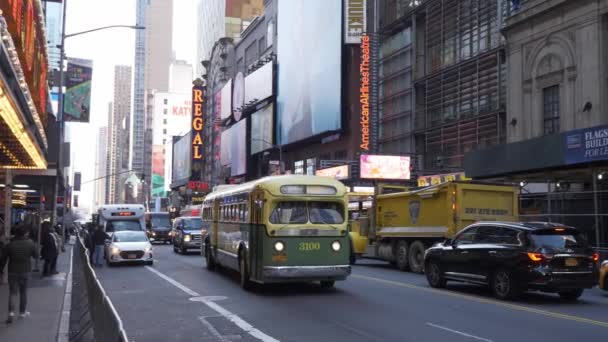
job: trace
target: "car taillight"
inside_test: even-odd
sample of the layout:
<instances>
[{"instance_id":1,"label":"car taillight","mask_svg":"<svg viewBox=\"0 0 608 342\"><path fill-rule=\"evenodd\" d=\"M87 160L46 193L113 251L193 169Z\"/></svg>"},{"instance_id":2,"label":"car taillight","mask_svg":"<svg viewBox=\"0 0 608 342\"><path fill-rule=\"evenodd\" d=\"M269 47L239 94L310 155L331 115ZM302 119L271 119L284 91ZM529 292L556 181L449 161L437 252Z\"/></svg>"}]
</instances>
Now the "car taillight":
<instances>
[{"instance_id":1,"label":"car taillight","mask_svg":"<svg viewBox=\"0 0 608 342\"><path fill-rule=\"evenodd\" d=\"M527 253L528 256L530 260L535 262L539 262L543 260L543 254L539 253Z\"/></svg>"},{"instance_id":2,"label":"car taillight","mask_svg":"<svg viewBox=\"0 0 608 342\"><path fill-rule=\"evenodd\" d=\"M599 260L599 253L595 252L594 254L593 252L592 259L594 262L598 262Z\"/></svg>"}]
</instances>

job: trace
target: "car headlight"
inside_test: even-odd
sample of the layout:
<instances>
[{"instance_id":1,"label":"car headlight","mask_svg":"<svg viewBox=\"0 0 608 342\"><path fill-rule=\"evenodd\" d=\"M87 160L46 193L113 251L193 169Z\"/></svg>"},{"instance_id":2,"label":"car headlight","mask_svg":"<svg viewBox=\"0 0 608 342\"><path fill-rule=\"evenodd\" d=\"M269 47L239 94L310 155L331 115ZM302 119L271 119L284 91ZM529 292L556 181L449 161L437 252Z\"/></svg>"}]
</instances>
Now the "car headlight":
<instances>
[{"instance_id":1,"label":"car headlight","mask_svg":"<svg viewBox=\"0 0 608 342\"><path fill-rule=\"evenodd\" d=\"M184 241L186 242L190 242L191 240L191 235L185 235L184 237Z\"/></svg>"},{"instance_id":2,"label":"car headlight","mask_svg":"<svg viewBox=\"0 0 608 342\"><path fill-rule=\"evenodd\" d=\"M152 236L156 236L156 233L154 232L152 232Z\"/></svg>"},{"instance_id":3,"label":"car headlight","mask_svg":"<svg viewBox=\"0 0 608 342\"><path fill-rule=\"evenodd\" d=\"M278 252L282 252L284 250L285 246L285 244L281 241L276 241L274 245L274 249Z\"/></svg>"},{"instance_id":4,"label":"car headlight","mask_svg":"<svg viewBox=\"0 0 608 342\"><path fill-rule=\"evenodd\" d=\"M341 247L341 243L340 242L336 240L337 241L332 242L331 246L332 250L336 252L340 251Z\"/></svg>"},{"instance_id":5,"label":"car headlight","mask_svg":"<svg viewBox=\"0 0 608 342\"><path fill-rule=\"evenodd\" d=\"M151 252L152 248L151 246L146 246L144 250L147 254L148 253Z\"/></svg>"},{"instance_id":6,"label":"car headlight","mask_svg":"<svg viewBox=\"0 0 608 342\"><path fill-rule=\"evenodd\" d=\"M116 255L120 253L120 249L116 247L111 247L111 253L114 255Z\"/></svg>"}]
</instances>

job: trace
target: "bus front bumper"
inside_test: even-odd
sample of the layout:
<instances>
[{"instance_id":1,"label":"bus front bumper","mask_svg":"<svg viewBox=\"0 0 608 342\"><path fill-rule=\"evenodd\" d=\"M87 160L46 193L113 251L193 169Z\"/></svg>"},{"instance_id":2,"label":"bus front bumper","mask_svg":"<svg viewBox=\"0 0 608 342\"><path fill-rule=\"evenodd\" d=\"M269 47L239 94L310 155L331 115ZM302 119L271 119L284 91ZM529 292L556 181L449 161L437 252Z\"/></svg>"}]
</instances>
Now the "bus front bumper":
<instances>
[{"instance_id":1,"label":"bus front bumper","mask_svg":"<svg viewBox=\"0 0 608 342\"><path fill-rule=\"evenodd\" d=\"M339 280L344 280L347 276L351 274L351 269L350 265L333 265L331 266L265 266L263 270L263 277L268 280L322 280L326 279Z\"/></svg>"}]
</instances>

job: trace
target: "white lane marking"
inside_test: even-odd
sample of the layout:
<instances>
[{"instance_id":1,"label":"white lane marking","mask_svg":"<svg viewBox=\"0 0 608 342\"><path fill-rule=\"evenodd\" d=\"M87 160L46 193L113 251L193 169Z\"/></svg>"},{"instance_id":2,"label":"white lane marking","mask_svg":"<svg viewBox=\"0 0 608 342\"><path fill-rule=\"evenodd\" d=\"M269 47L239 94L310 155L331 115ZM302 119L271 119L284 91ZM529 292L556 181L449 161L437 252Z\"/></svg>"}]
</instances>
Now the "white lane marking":
<instances>
[{"instance_id":1,"label":"white lane marking","mask_svg":"<svg viewBox=\"0 0 608 342\"><path fill-rule=\"evenodd\" d=\"M209 299L214 297L204 297L170 277L149 266L146 266L147 269L173 285L189 295L193 297L198 297L195 301L200 301L227 319L231 321L240 328L248 333L252 336L264 342L278 342L280 341L264 333L245 321L237 315L222 307Z\"/></svg>"},{"instance_id":2,"label":"white lane marking","mask_svg":"<svg viewBox=\"0 0 608 342\"><path fill-rule=\"evenodd\" d=\"M460 331L452 329L442 326L428 322L427 321L426 325L439 329L454 333L462 336L481 341L488 342L493 342L492 340L473 335Z\"/></svg>"},{"instance_id":3,"label":"white lane marking","mask_svg":"<svg viewBox=\"0 0 608 342\"><path fill-rule=\"evenodd\" d=\"M218 330L209 322L206 320L207 316L202 316L198 318L209 330L213 336L217 341L224 342L228 342L232 340L232 338L227 336L226 337L220 334Z\"/></svg>"}]
</instances>

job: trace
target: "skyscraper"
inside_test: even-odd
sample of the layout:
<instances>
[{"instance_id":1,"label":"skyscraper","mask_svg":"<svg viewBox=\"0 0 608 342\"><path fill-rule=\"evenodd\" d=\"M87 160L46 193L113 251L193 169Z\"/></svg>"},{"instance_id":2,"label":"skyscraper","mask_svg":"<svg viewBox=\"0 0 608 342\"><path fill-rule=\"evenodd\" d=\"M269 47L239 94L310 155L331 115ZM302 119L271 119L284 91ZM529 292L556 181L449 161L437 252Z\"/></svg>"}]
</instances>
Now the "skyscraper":
<instances>
[{"instance_id":1,"label":"skyscraper","mask_svg":"<svg viewBox=\"0 0 608 342\"><path fill-rule=\"evenodd\" d=\"M106 203L106 183L105 178L107 174L107 167L108 157L107 159L108 147L107 143L108 137L108 128L104 126L99 128L97 139L95 174L95 180L96 178L94 189L95 193L94 198L94 209Z\"/></svg>"},{"instance_id":2,"label":"skyscraper","mask_svg":"<svg viewBox=\"0 0 608 342\"><path fill-rule=\"evenodd\" d=\"M150 184L151 160L151 151L146 147L151 139L151 128L148 123L152 120L146 116L153 114L147 110L146 102L148 97L146 94L155 91L167 91L169 87L169 66L173 58L172 46L173 0L137 0L136 23L140 26L145 26L146 30L138 30L136 34L134 90L134 112L132 129L133 133L131 159L132 169L139 174L143 174L146 182Z\"/></svg>"},{"instance_id":3,"label":"skyscraper","mask_svg":"<svg viewBox=\"0 0 608 342\"><path fill-rule=\"evenodd\" d=\"M220 38L227 37L233 38L235 42L239 40L242 31L246 29L256 16L262 15L264 8L264 0L200 0L198 4L196 20L197 24L197 61L209 60L214 43ZM199 62L196 66L197 75L202 75L202 68Z\"/></svg>"},{"instance_id":4,"label":"skyscraper","mask_svg":"<svg viewBox=\"0 0 608 342\"><path fill-rule=\"evenodd\" d=\"M114 85L114 101L108 116L108 167L107 180L109 184L108 198L107 203L120 203L124 200L122 196L125 192L121 190L128 175L124 172L132 169L129 162L130 148L131 106L131 80L132 70L131 66L115 66Z\"/></svg>"}]
</instances>

